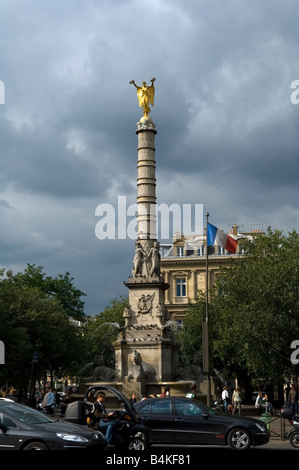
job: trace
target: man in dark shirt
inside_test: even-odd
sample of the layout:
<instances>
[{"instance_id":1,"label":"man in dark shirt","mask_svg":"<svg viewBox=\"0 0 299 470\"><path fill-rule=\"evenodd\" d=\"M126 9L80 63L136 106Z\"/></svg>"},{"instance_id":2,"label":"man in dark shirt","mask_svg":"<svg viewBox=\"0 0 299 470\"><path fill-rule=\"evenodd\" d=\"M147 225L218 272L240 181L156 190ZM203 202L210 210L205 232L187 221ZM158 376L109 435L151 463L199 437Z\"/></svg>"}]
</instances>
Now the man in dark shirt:
<instances>
[{"instance_id":1,"label":"man in dark shirt","mask_svg":"<svg viewBox=\"0 0 299 470\"><path fill-rule=\"evenodd\" d=\"M113 445L112 440L113 442L113 436L115 424L115 421L111 419L114 414L113 412L107 413L105 407L104 403L106 396L104 392L100 391L97 396L97 401L96 401L94 414L95 418L98 423L98 429L105 434L105 437L107 441L108 447L112 447Z\"/></svg>"},{"instance_id":2,"label":"man in dark shirt","mask_svg":"<svg viewBox=\"0 0 299 470\"><path fill-rule=\"evenodd\" d=\"M288 400L294 412L297 412L298 410L298 406L297 399L298 401L297 394L297 390L295 386L295 384L293 384L291 390L290 389Z\"/></svg>"}]
</instances>

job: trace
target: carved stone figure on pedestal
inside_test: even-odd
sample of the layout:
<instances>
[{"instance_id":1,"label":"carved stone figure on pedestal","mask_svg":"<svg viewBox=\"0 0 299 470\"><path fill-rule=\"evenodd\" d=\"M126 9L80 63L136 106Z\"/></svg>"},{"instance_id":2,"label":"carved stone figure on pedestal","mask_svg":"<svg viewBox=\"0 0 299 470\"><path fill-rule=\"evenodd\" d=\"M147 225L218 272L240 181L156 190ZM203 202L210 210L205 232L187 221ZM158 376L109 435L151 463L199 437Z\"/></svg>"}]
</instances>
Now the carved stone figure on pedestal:
<instances>
[{"instance_id":1,"label":"carved stone figure on pedestal","mask_svg":"<svg viewBox=\"0 0 299 470\"><path fill-rule=\"evenodd\" d=\"M198 381L199 377L203 376L202 365L202 357L199 353L195 353L192 359L192 363L186 367L184 369L182 372L182 376L185 380L189 380Z\"/></svg>"},{"instance_id":2,"label":"carved stone figure on pedestal","mask_svg":"<svg viewBox=\"0 0 299 470\"><path fill-rule=\"evenodd\" d=\"M143 265L145 254L143 251L139 242L137 242L135 243L136 247L135 254L133 262L133 268L132 273L133 277L142 276L143 270Z\"/></svg>"},{"instance_id":3,"label":"carved stone figure on pedestal","mask_svg":"<svg viewBox=\"0 0 299 470\"><path fill-rule=\"evenodd\" d=\"M129 366L128 374L127 379L128 381L132 380L134 381L151 380L155 380L155 374L156 376L155 370L150 364L146 363L142 364L142 357L140 353L135 349L134 349L131 356L132 356L131 362Z\"/></svg>"},{"instance_id":4,"label":"carved stone figure on pedestal","mask_svg":"<svg viewBox=\"0 0 299 470\"><path fill-rule=\"evenodd\" d=\"M104 363L103 356L101 355L96 355L94 358L94 369L92 375L84 380L109 382L114 380L115 378L115 372L114 370L110 368L105 366Z\"/></svg>"},{"instance_id":5,"label":"carved stone figure on pedestal","mask_svg":"<svg viewBox=\"0 0 299 470\"><path fill-rule=\"evenodd\" d=\"M152 248L150 250L149 255L151 262L150 276L155 276L159 277L160 275L160 257L159 244L155 241Z\"/></svg>"},{"instance_id":6,"label":"carved stone figure on pedestal","mask_svg":"<svg viewBox=\"0 0 299 470\"><path fill-rule=\"evenodd\" d=\"M158 241L154 241L151 247L147 240L142 240L135 243L136 248L135 251L135 255L133 261L132 277L160 277L160 269L161 259L159 245ZM150 246L150 248L147 247Z\"/></svg>"}]
</instances>

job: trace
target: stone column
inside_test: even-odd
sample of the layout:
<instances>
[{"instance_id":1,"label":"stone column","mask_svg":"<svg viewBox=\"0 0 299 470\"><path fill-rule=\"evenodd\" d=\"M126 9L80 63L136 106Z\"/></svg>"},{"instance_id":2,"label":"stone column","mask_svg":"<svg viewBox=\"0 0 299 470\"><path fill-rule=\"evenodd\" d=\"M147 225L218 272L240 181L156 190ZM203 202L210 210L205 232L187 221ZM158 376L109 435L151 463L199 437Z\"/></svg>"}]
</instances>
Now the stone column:
<instances>
[{"instance_id":1,"label":"stone column","mask_svg":"<svg viewBox=\"0 0 299 470\"><path fill-rule=\"evenodd\" d=\"M122 335L114 344L118 366L116 372L117 380L121 380L125 383L133 382L142 384L163 381L170 381L176 375L177 367L177 346L174 340L173 330L169 324L169 314L165 307L165 292L169 286L160 275L160 256L159 245L157 241L156 212L156 175L155 148L154 141L156 133L155 125L149 117L144 117L137 123L138 149L137 184L138 230L132 274L125 284L129 290L129 301L124 311L125 325Z\"/></svg>"},{"instance_id":2,"label":"stone column","mask_svg":"<svg viewBox=\"0 0 299 470\"><path fill-rule=\"evenodd\" d=\"M135 244L136 248L133 263L132 277L137 278L141 277L148 278L160 278L160 258L159 245L157 241L156 193L156 177L155 172L156 168L155 155L155 146L154 141L156 133L155 125L150 117L141 119L137 124L138 148L137 179L137 240Z\"/></svg>"},{"instance_id":3,"label":"stone column","mask_svg":"<svg viewBox=\"0 0 299 470\"><path fill-rule=\"evenodd\" d=\"M157 240L156 214L156 180L155 171L156 167L155 156L155 146L154 141L156 132L155 125L152 120L148 118L137 123L138 147L137 185L137 204L138 208L137 225L137 240Z\"/></svg>"}]
</instances>

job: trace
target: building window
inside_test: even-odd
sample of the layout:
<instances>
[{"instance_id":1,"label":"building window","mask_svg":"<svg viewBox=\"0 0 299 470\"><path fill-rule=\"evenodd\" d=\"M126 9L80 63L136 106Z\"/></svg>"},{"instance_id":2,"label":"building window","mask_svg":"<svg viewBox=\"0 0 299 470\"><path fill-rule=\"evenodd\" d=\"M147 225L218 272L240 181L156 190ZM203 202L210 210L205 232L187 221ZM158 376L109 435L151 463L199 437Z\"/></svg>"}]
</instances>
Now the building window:
<instances>
[{"instance_id":1,"label":"building window","mask_svg":"<svg viewBox=\"0 0 299 470\"><path fill-rule=\"evenodd\" d=\"M184 256L184 246L178 246L177 249L177 256Z\"/></svg>"},{"instance_id":2,"label":"building window","mask_svg":"<svg viewBox=\"0 0 299 470\"><path fill-rule=\"evenodd\" d=\"M179 278L181 279L176 279L176 296L179 297L185 297L186 295L186 279L184 278Z\"/></svg>"},{"instance_id":3,"label":"building window","mask_svg":"<svg viewBox=\"0 0 299 470\"><path fill-rule=\"evenodd\" d=\"M197 251L197 255L200 256L204 256L205 254L205 245L200 245L199 247L198 245Z\"/></svg>"},{"instance_id":4,"label":"building window","mask_svg":"<svg viewBox=\"0 0 299 470\"><path fill-rule=\"evenodd\" d=\"M219 255L221 256L226 254L225 250L226 249L220 246L216 247L218 248L218 255Z\"/></svg>"}]
</instances>

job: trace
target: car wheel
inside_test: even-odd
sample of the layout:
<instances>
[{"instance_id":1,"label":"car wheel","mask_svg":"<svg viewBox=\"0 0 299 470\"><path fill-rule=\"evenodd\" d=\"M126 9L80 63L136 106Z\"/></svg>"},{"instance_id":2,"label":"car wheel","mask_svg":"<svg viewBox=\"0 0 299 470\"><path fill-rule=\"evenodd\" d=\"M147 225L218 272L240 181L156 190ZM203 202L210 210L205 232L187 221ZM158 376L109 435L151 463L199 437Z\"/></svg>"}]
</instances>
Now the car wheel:
<instances>
[{"instance_id":1,"label":"car wheel","mask_svg":"<svg viewBox=\"0 0 299 470\"><path fill-rule=\"evenodd\" d=\"M292 446L296 448L299 448L299 433L295 433L291 435L289 441Z\"/></svg>"},{"instance_id":2,"label":"car wheel","mask_svg":"<svg viewBox=\"0 0 299 470\"><path fill-rule=\"evenodd\" d=\"M24 446L23 450L39 451L42 450L48 450L48 449L47 445L41 442L35 441L37 442L32 442Z\"/></svg>"},{"instance_id":3,"label":"car wheel","mask_svg":"<svg viewBox=\"0 0 299 470\"><path fill-rule=\"evenodd\" d=\"M137 433L139 434L137 435L130 441L128 449L130 450L134 450L139 451L146 450L146 444L142 434L141 433Z\"/></svg>"},{"instance_id":4,"label":"car wheel","mask_svg":"<svg viewBox=\"0 0 299 470\"><path fill-rule=\"evenodd\" d=\"M228 443L230 448L234 450L245 450L249 448L251 444L251 438L249 432L245 430L240 428L236 428L231 431L230 432L228 436Z\"/></svg>"}]
</instances>

